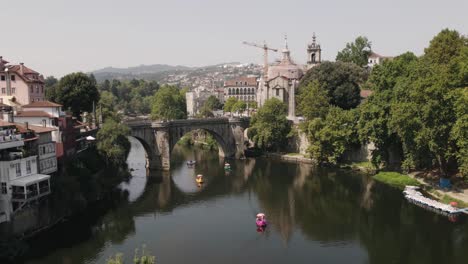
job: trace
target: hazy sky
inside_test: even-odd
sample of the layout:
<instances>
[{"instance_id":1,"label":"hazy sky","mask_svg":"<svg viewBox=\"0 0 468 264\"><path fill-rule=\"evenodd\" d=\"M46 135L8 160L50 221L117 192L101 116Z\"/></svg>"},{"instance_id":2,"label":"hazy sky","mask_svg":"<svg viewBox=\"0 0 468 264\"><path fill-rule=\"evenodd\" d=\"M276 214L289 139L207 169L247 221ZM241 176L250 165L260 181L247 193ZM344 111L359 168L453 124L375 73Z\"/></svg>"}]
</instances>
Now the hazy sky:
<instances>
[{"instance_id":1,"label":"hazy sky","mask_svg":"<svg viewBox=\"0 0 468 264\"><path fill-rule=\"evenodd\" d=\"M45 75L60 76L73 71L89 71L108 66L125 67L147 64L164 64L198 66L234 61L262 63L262 50L240 44L243 40L261 43L265 40L273 47L282 48L284 44L284 34L288 35L289 45L293 59L302 64L306 59L306 44L311 41L311 36L315 31L322 48L323 59L334 60L337 52L359 35L366 35L372 42L373 50L383 55L397 55L406 51L412 51L420 55L432 37L445 27L455 29L464 34L468 34L468 1L464 0L321 0L172 0L168 1L156 0L39 0L0 0L0 16L2 23L0 42L0 55L14 64L22 62ZM271 60L281 54L271 54Z\"/></svg>"}]
</instances>

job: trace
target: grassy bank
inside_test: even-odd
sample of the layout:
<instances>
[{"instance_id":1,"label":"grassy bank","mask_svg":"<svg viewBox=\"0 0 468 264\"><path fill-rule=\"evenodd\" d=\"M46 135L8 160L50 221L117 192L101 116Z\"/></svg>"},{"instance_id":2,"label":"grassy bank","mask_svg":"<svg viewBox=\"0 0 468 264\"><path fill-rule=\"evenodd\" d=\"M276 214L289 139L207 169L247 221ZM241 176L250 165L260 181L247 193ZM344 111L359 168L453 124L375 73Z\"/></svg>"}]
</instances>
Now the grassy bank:
<instances>
[{"instance_id":1,"label":"grassy bank","mask_svg":"<svg viewBox=\"0 0 468 264\"><path fill-rule=\"evenodd\" d=\"M378 181L389 185L403 190L404 189L406 185L413 185L417 186L421 185L418 181L406 175L398 173L399 172L380 172L374 176L374 179Z\"/></svg>"}]
</instances>

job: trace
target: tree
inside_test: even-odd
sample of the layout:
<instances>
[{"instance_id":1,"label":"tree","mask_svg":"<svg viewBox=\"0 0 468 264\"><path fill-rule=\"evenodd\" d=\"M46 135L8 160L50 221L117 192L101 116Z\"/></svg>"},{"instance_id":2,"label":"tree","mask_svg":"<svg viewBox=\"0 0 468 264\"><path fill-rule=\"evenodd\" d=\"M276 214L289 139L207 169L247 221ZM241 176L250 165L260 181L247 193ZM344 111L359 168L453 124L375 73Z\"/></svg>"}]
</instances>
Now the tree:
<instances>
[{"instance_id":1,"label":"tree","mask_svg":"<svg viewBox=\"0 0 468 264\"><path fill-rule=\"evenodd\" d=\"M97 134L97 149L99 153L105 157L108 163L114 164L118 165L125 164L128 153L130 149L130 143L127 137L130 131L128 127L109 118L104 123L102 127Z\"/></svg>"},{"instance_id":2,"label":"tree","mask_svg":"<svg viewBox=\"0 0 468 264\"><path fill-rule=\"evenodd\" d=\"M229 112L229 113L233 112L233 107L238 101L238 99L234 97L229 97L226 101L224 105L224 112Z\"/></svg>"},{"instance_id":3,"label":"tree","mask_svg":"<svg viewBox=\"0 0 468 264\"><path fill-rule=\"evenodd\" d=\"M306 89L311 82L317 82L320 88L321 89L327 91L327 94L330 99L330 104L346 109L350 109L356 107L360 102L360 84L364 82L367 78L367 74L365 70L351 63L337 62L325 62L313 68L306 73L299 86L299 94L303 93L302 90Z\"/></svg>"},{"instance_id":4,"label":"tree","mask_svg":"<svg viewBox=\"0 0 468 264\"><path fill-rule=\"evenodd\" d=\"M82 72L69 74L60 79L56 87L51 92L47 93L47 99L51 101L59 103L63 105L65 109L71 109L75 117L79 117L82 111L87 111L89 112L93 110L93 103L97 104L99 100L99 93L97 89L95 80L83 73Z\"/></svg>"},{"instance_id":5,"label":"tree","mask_svg":"<svg viewBox=\"0 0 468 264\"><path fill-rule=\"evenodd\" d=\"M300 114L304 116L308 120L312 120L315 118L324 118L328 111L330 98L329 98L326 90L320 88L318 81L313 81L315 82L310 82L307 86L301 89L300 93L298 97L298 110Z\"/></svg>"},{"instance_id":6,"label":"tree","mask_svg":"<svg viewBox=\"0 0 468 264\"><path fill-rule=\"evenodd\" d=\"M106 119L111 118L116 121L118 121L121 119L117 115L116 107L117 103L117 99L112 93L107 91L103 91L100 95L100 99L98 105L101 109L102 114L104 122Z\"/></svg>"},{"instance_id":7,"label":"tree","mask_svg":"<svg viewBox=\"0 0 468 264\"><path fill-rule=\"evenodd\" d=\"M310 144L308 151L312 158L320 164L336 164L345 151L351 147L359 144L359 140L356 126L359 115L358 109L346 110L332 106L329 110L325 118L315 118L308 123L308 129L307 133L309 137Z\"/></svg>"},{"instance_id":8,"label":"tree","mask_svg":"<svg viewBox=\"0 0 468 264\"><path fill-rule=\"evenodd\" d=\"M265 102L265 103L252 118L251 122L251 126L248 131L249 137L260 148L266 150L273 150L278 151L282 147L286 145L287 140L287 136L291 129L290 125L286 117L287 115L287 105L275 98L271 98Z\"/></svg>"},{"instance_id":9,"label":"tree","mask_svg":"<svg viewBox=\"0 0 468 264\"><path fill-rule=\"evenodd\" d=\"M153 97L153 101L151 115L152 119L172 120L173 119L186 119L186 105L185 94L177 88L172 86L165 85L158 90Z\"/></svg>"},{"instance_id":10,"label":"tree","mask_svg":"<svg viewBox=\"0 0 468 264\"><path fill-rule=\"evenodd\" d=\"M346 62L355 64L361 67L365 67L368 63L368 59L371 53L371 42L366 38L368 37L360 36L355 39L354 43L347 43L345 48L336 55L336 61Z\"/></svg>"},{"instance_id":11,"label":"tree","mask_svg":"<svg viewBox=\"0 0 468 264\"><path fill-rule=\"evenodd\" d=\"M243 113L246 109L247 106L245 102L241 100L238 100L232 107L232 112Z\"/></svg>"},{"instance_id":12,"label":"tree","mask_svg":"<svg viewBox=\"0 0 468 264\"><path fill-rule=\"evenodd\" d=\"M52 87L54 87L58 82L58 80L53 76L49 76L44 80L45 84L45 87L46 89Z\"/></svg>"},{"instance_id":13,"label":"tree","mask_svg":"<svg viewBox=\"0 0 468 264\"><path fill-rule=\"evenodd\" d=\"M206 101L205 101L204 105L206 105L207 109L211 110L210 111L222 109L222 105L218 98L213 95L210 95Z\"/></svg>"}]
</instances>

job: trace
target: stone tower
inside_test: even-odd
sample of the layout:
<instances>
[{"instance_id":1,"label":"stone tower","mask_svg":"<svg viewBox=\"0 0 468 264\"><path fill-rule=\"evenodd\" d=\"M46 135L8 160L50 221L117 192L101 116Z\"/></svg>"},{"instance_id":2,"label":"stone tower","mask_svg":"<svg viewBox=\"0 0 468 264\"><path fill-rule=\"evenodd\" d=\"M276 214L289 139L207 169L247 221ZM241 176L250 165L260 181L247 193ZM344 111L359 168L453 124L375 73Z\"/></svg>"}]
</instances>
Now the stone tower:
<instances>
[{"instance_id":1,"label":"stone tower","mask_svg":"<svg viewBox=\"0 0 468 264\"><path fill-rule=\"evenodd\" d=\"M317 44L316 41L316 37L314 32L312 39L313 39L312 43L308 45L307 50L308 55L307 64L307 69L309 69L321 63L321 49L320 44Z\"/></svg>"}]
</instances>

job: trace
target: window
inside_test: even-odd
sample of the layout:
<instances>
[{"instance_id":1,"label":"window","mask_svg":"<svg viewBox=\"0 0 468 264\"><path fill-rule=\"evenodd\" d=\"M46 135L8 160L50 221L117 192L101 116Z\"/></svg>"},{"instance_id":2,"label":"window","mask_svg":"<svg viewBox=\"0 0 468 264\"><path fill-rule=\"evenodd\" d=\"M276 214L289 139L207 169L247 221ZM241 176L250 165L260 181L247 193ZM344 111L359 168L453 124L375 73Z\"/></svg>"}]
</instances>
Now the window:
<instances>
[{"instance_id":1,"label":"window","mask_svg":"<svg viewBox=\"0 0 468 264\"><path fill-rule=\"evenodd\" d=\"M47 122L46 124L46 119L43 119L42 122L43 127L47 127L46 126Z\"/></svg>"},{"instance_id":2,"label":"window","mask_svg":"<svg viewBox=\"0 0 468 264\"><path fill-rule=\"evenodd\" d=\"M21 164L20 163L16 163L15 165L16 169L16 176L21 176Z\"/></svg>"},{"instance_id":3,"label":"window","mask_svg":"<svg viewBox=\"0 0 468 264\"><path fill-rule=\"evenodd\" d=\"M36 93L39 93L39 87L40 89L39 85L36 85Z\"/></svg>"},{"instance_id":4,"label":"window","mask_svg":"<svg viewBox=\"0 0 468 264\"><path fill-rule=\"evenodd\" d=\"M27 161L26 162L26 166L27 174L30 174L31 172L31 161L29 160Z\"/></svg>"},{"instance_id":5,"label":"window","mask_svg":"<svg viewBox=\"0 0 468 264\"><path fill-rule=\"evenodd\" d=\"M7 194L7 187L6 182L1 182L1 193L3 194Z\"/></svg>"},{"instance_id":6,"label":"window","mask_svg":"<svg viewBox=\"0 0 468 264\"><path fill-rule=\"evenodd\" d=\"M16 90L16 88L14 87L12 87L12 94L15 94Z\"/></svg>"},{"instance_id":7,"label":"window","mask_svg":"<svg viewBox=\"0 0 468 264\"><path fill-rule=\"evenodd\" d=\"M41 85L41 93L44 93L44 87L45 86Z\"/></svg>"},{"instance_id":8,"label":"window","mask_svg":"<svg viewBox=\"0 0 468 264\"><path fill-rule=\"evenodd\" d=\"M2 88L2 94L5 94L6 93L6 89L4 88Z\"/></svg>"},{"instance_id":9,"label":"window","mask_svg":"<svg viewBox=\"0 0 468 264\"><path fill-rule=\"evenodd\" d=\"M33 85L31 85L30 88L30 93L33 93L34 92L33 87Z\"/></svg>"},{"instance_id":10,"label":"window","mask_svg":"<svg viewBox=\"0 0 468 264\"><path fill-rule=\"evenodd\" d=\"M11 81L15 81L16 80L16 76L15 75L11 75L10 79L11 77Z\"/></svg>"},{"instance_id":11,"label":"window","mask_svg":"<svg viewBox=\"0 0 468 264\"><path fill-rule=\"evenodd\" d=\"M5 75L1 75L0 78L1 81L5 81Z\"/></svg>"},{"instance_id":12,"label":"window","mask_svg":"<svg viewBox=\"0 0 468 264\"><path fill-rule=\"evenodd\" d=\"M276 89L276 96L279 96L279 89Z\"/></svg>"}]
</instances>

